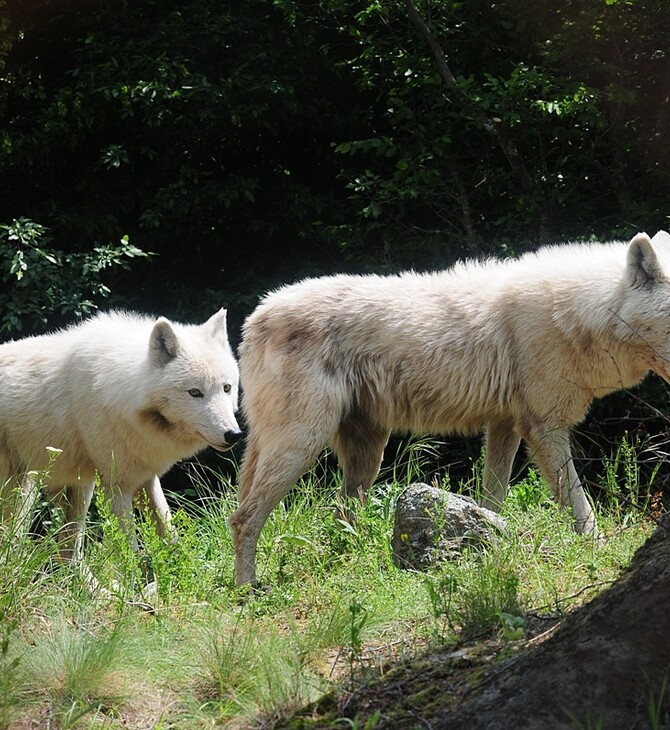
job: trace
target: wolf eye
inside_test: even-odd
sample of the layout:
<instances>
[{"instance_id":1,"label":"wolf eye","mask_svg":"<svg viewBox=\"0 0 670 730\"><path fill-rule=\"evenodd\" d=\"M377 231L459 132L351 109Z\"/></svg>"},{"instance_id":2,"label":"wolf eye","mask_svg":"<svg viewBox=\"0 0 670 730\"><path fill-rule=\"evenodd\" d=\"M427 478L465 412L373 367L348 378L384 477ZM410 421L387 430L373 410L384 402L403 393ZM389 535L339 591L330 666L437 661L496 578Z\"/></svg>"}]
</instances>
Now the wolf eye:
<instances>
[{"instance_id":1,"label":"wolf eye","mask_svg":"<svg viewBox=\"0 0 670 730\"><path fill-rule=\"evenodd\" d=\"M200 398L204 397L202 392L200 389L196 388L192 388L188 390L189 395L190 395L195 398Z\"/></svg>"},{"instance_id":2,"label":"wolf eye","mask_svg":"<svg viewBox=\"0 0 670 730\"><path fill-rule=\"evenodd\" d=\"M232 389L232 388L231 384L227 383L225 385L224 383L223 389L225 393L230 393Z\"/></svg>"}]
</instances>

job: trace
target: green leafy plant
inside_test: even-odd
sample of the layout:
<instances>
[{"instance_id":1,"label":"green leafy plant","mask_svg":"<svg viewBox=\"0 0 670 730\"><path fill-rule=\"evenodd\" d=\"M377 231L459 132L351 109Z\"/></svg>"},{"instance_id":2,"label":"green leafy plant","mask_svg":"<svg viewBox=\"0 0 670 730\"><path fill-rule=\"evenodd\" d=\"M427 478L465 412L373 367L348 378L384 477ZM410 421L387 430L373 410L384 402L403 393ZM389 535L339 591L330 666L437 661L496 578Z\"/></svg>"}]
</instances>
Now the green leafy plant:
<instances>
[{"instance_id":1,"label":"green leafy plant","mask_svg":"<svg viewBox=\"0 0 670 730\"><path fill-rule=\"evenodd\" d=\"M503 611L499 611L498 616L503 636L506 641L515 641L523 638L524 636L525 617L514 615Z\"/></svg>"},{"instance_id":2,"label":"green leafy plant","mask_svg":"<svg viewBox=\"0 0 670 730\"><path fill-rule=\"evenodd\" d=\"M350 675L353 682L355 665L360 658L363 646L362 633L369 619L368 610L358 599L354 598L349 605L349 613L350 617L349 630L349 659Z\"/></svg>"},{"instance_id":3,"label":"green leafy plant","mask_svg":"<svg viewBox=\"0 0 670 730\"><path fill-rule=\"evenodd\" d=\"M435 576L427 576L423 581L428 594L431 608L432 616L436 629L434 633L439 643L443 643L448 636L455 636L457 629L452 620L452 614L454 602L458 587L458 580L455 574L447 569ZM452 634L446 634L448 629Z\"/></svg>"},{"instance_id":4,"label":"green leafy plant","mask_svg":"<svg viewBox=\"0 0 670 730\"><path fill-rule=\"evenodd\" d=\"M3 284L0 294L0 336L20 336L43 330L46 326L71 317L81 317L96 310L100 302L112 293L105 280L110 270L129 267L132 260L150 256L130 243L125 235L118 244L95 245L87 252L69 253L53 246L52 238L45 227L27 218L20 218L0 226L0 278Z\"/></svg>"},{"instance_id":5,"label":"green leafy plant","mask_svg":"<svg viewBox=\"0 0 670 730\"><path fill-rule=\"evenodd\" d=\"M638 515L648 510L654 490L654 483L657 475L663 464L662 458L657 458L656 463L645 480L641 483L638 456L644 450L639 438L635 439L625 434L618 444L613 457L604 457L603 498L611 510L617 514L622 526L626 526L637 519Z\"/></svg>"}]
</instances>

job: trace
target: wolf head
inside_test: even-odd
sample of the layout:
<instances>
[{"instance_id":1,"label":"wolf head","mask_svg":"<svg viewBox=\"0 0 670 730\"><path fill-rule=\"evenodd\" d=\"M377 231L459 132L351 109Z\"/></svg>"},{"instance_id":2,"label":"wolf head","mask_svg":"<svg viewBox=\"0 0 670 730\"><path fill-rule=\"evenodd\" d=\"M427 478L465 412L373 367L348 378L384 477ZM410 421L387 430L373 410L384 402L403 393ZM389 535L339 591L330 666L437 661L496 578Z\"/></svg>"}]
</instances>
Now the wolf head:
<instances>
[{"instance_id":1,"label":"wolf head","mask_svg":"<svg viewBox=\"0 0 670 730\"><path fill-rule=\"evenodd\" d=\"M617 313L618 322L616 326L622 337L632 344L639 359L670 384L670 234L661 230L651 240L646 233L637 234L628 245L622 296Z\"/></svg>"},{"instance_id":2,"label":"wolf head","mask_svg":"<svg viewBox=\"0 0 670 730\"><path fill-rule=\"evenodd\" d=\"M144 413L158 430L162 431L173 440L186 444L199 442L200 448L209 445L219 450L227 450L238 441L242 434L235 417L238 406L239 375L238 368L227 338L226 311L221 309L202 325L180 325L163 318L156 320L150 335L149 345L150 391L147 395L149 406L144 408Z\"/></svg>"}]
</instances>

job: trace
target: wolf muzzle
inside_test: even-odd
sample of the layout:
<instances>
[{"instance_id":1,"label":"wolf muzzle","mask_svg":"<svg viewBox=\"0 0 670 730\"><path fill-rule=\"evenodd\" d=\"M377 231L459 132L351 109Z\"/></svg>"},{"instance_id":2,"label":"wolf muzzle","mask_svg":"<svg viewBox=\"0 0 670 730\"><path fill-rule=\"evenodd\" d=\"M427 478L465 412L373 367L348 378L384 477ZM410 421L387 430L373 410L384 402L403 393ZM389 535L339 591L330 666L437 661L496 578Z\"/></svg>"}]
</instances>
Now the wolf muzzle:
<instances>
[{"instance_id":1,"label":"wolf muzzle","mask_svg":"<svg viewBox=\"0 0 670 730\"><path fill-rule=\"evenodd\" d=\"M239 429L230 429L224 433L224 443L226 448L229 448L233 446L242 438L243 432Z\"/></svg>"}]
</instances>

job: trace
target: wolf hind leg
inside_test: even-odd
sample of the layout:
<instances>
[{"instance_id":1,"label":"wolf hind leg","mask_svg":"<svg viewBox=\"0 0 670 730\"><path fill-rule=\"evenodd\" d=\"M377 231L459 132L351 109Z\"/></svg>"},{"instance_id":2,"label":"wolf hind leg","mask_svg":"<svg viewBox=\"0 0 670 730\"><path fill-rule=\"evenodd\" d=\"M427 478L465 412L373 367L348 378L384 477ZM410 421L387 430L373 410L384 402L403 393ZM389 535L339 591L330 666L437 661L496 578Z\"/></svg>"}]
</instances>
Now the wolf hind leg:
<instances>
[{"instance_id":1,"label":"wolf hind leg","mask_svg":"<svg viewBox=\"0 0 670 730\"><path fill-rule=\"evenodd\" d=\"M252 431L240 472L239 505L229 518L235 549L235 572L237 585L256 584L255 558L257 543L262 529L270 514L298 479L309 467L329 439L325 436L320 439L318 433L283 433L280 438L259 438L257 432Z\"/></svg>"},{"instance_id":2,"label":"wolf hind leg","mask_svg":"<svg viewBox=\"0 0 670 730\"><path fill-rule=\"evenodd\" d=\"M109 502L109 507L112 514L117 518L119 526L126 536L131 549L135 551L139 549L133 514L133 503L137 491L117 482L110 486L106 486L104 491L105 495Z\"/></svg>"},{"instance_id":3,"label":"wolf hind leg","mask_svg":"<svg viewBox=\"0 0 670 730\"><path fill-rule=\"evenodd\" d=\"M485 463L483 475L483 491L482 506L495 511L500 511L503 502L509 485L514 459L520 444L520 436L514 431L514 423L511 418L487 423L485 446Z\"/></svg>"},{"instance_id":4,"label":"wolf hind leg","mask_svg":"<svg viewBox=\"0 0 670 730\"><path fill-rule=\"evenodd\" d=\"M238 481L238 503L242 503L253 485L255 480L256 469L261 450L258 439L253 433L248 439L239 472Z\"/></svg>"},{"instance_id":5,"label":"wolf hind leg","mask_svg":"<svg viewBox=\"0 0 670 730\"><path fill-rule=\"evenodd\" d=\"M343 475L343 481L340 495L342 503L338 508L338 515L350 520L352 516L348 501L355 498L363 502L367 491L379 473L384 450L390 435L390 430L373 423L361 415L347 417L343 420L333 440L333 444Z\"/></svg>"},{"instance_id":6,"label":"wolf hind leg","mask_svg":"<svg viewBox=\"0 0 670 730\"><path fill-rule=\"evenodd\" d=\"M531 455L553 492L560 505L572 507L575 529L578 534L597 535L597 525L593 509L585 493L575 469L571 454L569 430L562 428L556 429L532 436L527 439Z\"/></svg>"}]
</instances>

